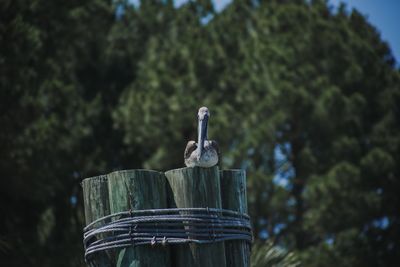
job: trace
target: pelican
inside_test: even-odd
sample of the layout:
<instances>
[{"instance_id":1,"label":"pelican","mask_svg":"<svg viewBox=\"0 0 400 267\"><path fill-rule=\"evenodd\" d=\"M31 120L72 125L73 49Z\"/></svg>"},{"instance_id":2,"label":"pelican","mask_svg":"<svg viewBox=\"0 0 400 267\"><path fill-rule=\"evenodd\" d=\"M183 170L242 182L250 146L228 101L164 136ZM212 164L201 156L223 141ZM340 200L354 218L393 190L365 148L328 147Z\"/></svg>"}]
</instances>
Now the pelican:
<instances>
[{"instance_id":1,"label":"pelican","mask_svg":"<svg viewBox=\"0 0 400 267\"><path fill-rule=\"evenodd\" d=\"M210 113L207 107L201 107L198 112L198 142L192 141L188 141L184 154L184 161L186 166L189 167L199 166L200 167L212 167L218 163L218 156L219 152L217 142L213 140L208 140L208 132L207 125Z\"/></svg>"}]
</instances>

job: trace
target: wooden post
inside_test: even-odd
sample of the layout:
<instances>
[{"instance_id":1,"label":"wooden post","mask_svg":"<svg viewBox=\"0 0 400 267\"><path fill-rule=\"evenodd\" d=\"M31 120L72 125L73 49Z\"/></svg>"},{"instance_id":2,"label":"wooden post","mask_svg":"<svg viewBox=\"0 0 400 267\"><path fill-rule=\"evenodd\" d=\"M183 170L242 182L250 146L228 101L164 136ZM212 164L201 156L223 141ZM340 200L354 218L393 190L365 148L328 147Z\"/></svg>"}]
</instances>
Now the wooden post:
<instances>
[{"instance_id":1,"label":"wooden post","mask_svg":"<svg viewBox=\"0 0 400 267\"><path fill-rule=\"evenodd\" d=\"M110 209L111 213L121 212L122 211L148 209L167 208L166 181L163 174L155 171L143 170L127 170L125 171L117 171L109 174L108 183L110 202ZM169 248L163 248L159 246L154 247L148 246L138 246L136 247L131 247L118 250L117 255L116 266L121 267L134 267L169 266Z\"/></svg>"},{"instance_id":2,"label":"wooden post","mask_svg":"<svg viewBox=\"0 0 400 267\"><path fill-rule=\"evenodd\" d=\"M206 168L192 167L167 171L165 174L168 180L169 186L169 207L188 208L194 208L198 207L203 208L221 208L220 184L219 171L218 167ZM172 266L183 267L189 266L204 267L222 267L226 266L224 247L224 242L219 242L212 244L187 244L177 245L173 247L173 251Z\"/></svg>"},{"instance_id":3,"label":"wooden post","mask_svg":"<svg viewBox=\"0 0 400 267\"><path fill-rule=\"evenodd\" d=\"M218 167L206 168L193 167L195 168L184 168L168 171L164 174L155 171L137 170L118 171L110 174L85 179L82 183L85 209L86 224L104 216L122 211L164 208L222 208L247 213L246 179L245 171L239 170L228 170L219 172ZM172 245L165 247L157 246L153 247L149 245L132 247L112 251L100 252L93 255L89 262L89 266L110 267L134 267L171 266L184 267L188 266L203 267L223 267L228 266L239 267L250 267L250 247L246 241L237 240L207 244L191 244ZM173 253L173 257L170 257L170 249Z\"/></svg>"},{"instance_id":4,"label":"wooden post","mask_svg":"<svg viewBox=\"0 0 400 267\"><path fill-rule=\"evenodd\" d=\"M246 176L244 170L225 170L221 172L221 188L222 208L227 209L233 210L242 213L247 213L247 204L246 181ZM234 267L250 267L250 249L249 244L245 241L239 241L225 241L225 248L226 260L227 266Z\"/></svg>"},{"instance_id":5,"label":"wooden post","mask_svg":"<svg viewBox=\"0 0 400 267\"><path fill-rule=\"evenodd\" d=\"M97 219L110 214L110 210L108 190L108 184L106 175L97 176L85 179L82 182L84 202L85 217L86 225ZM112 267L112 262L111 258L110 253L104 252L100 252L96 257L89 260L89 266Z\"/></svg>"}]
</instances>

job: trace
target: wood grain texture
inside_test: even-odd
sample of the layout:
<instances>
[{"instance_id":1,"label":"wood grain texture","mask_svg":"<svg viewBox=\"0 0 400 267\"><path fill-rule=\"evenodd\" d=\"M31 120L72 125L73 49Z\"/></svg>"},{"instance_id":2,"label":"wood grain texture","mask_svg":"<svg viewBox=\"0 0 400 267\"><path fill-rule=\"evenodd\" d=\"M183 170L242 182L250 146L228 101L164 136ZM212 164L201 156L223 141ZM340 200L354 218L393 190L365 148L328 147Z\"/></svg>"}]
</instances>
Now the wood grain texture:
<instances>
[{"instance_id":1,"label":"wood grain texture","mask_svg":"<svg viewBox=\"0 0 400 267\"><path fill-rule=\"evenodd\" d=\"M221 208L220 185L219 170L216 166L211 168L189 167L167 171L165 175L168 181L168 203L170 208L178 207L179 208L194 208L198 207ZM189 244L177 245L173 247L172 266L181 267L191 266L198 267L226 267L224 245L223 241L212 244Z\"/></svg>"},{"instance_id":2,"label":"wood grain texture","mask_svg":"<svg viewBox=\"0 0 400 267\"><path fill-rule=\"evenodd\" d=\"M148 209L167 208L166 181L165 176L161 173L155 171L143 170L125 170L114 172L108 175L108 182L110 205L110 209L111 213L121 212L122 211ZM158 246L153 247L149 246L137 246L118 250L117 255L116 266L121 267L147 267L170 266L169 248Z\"/></svg>"},{"instance_id":3,"label":"wood grain texture","mask_svg":"<svg viewBox=\"0 0 400 267\"><path fill-rule=\"evenodd\" d=\"M94 177L87 178L82 181L84 203L85 217L86 225L97 219L105 216L110 214L110 208L108 190L108 183L106 175L103 175ZM113 257L112 253L100 252L95 255L90 260L89 265L92 266L106 267L111 267L113 261L112 257Z\"/></svg>"},{"instance_id":4,"label":"wood grain texture","mask_svg":"<svg viewBox=\"0 0 400 267\"><path fill-rule=\"evenodd\" d=\"M222 208L232 210L243 213L247 213L247 200L246 179L246 175L244 170L224 170L220 172L221 188ZM245 241L238 241L225 241L225 248L226 260L227 266L234 267L250 267L250 245Z\"/></svg>"}]
</instances>

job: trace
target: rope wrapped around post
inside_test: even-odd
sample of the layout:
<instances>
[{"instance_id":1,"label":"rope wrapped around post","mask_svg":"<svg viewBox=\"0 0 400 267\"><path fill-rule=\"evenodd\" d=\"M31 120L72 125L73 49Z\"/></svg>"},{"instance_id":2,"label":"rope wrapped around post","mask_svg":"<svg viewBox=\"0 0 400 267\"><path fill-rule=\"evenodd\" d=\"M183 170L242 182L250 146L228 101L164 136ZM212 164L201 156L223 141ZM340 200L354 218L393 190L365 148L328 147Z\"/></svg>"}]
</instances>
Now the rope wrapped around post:
<instances>
[{"instance_id":1,"label":"rope wrapped around post","mask_svg":"<svg viewBox=\"0 0 400 267\"><path fill-rule=\"evenodd\" d=\"M112 249L123 248L131 246L148 245L154 246L159 245L191 243L205 244L230 240L243 240L251 243L253 239L251 225L249 216L235 211L223 209L211 208L173 208L169 209L152 209L121 212L106 216L96 220L89 224L84 229L85 260L88 261L91 255L97 252Z\"/></svg>"}]
</instances>

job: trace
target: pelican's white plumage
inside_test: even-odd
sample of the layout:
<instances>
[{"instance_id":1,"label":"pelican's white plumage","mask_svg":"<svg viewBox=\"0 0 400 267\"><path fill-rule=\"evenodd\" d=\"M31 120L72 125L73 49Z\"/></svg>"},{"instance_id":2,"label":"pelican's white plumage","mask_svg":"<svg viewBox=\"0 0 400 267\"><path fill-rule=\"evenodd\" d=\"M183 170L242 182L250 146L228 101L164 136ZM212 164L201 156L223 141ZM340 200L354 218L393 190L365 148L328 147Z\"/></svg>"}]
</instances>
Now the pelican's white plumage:
<instances>
[{"instance_id":1,"label":"pelican's white plumage","mask_svg":"<svg viewBox=\"0 0 400 267\"><path fill-rule=\"evenodd\" d=\"M217 142L213 140L207 140L208 136L208 118L211 116L207 107L201 107L198 112L198 142L192 141L188 141L184 154L184 161L186 166L189 167L199 166L200 167L212 167L218 163L218 158L219 154Z\"/></svg>"}]
</instances>

